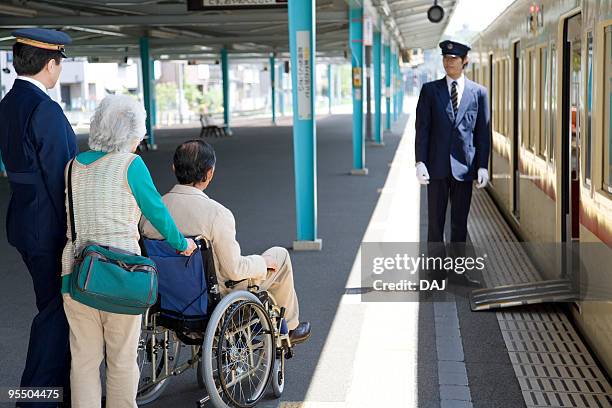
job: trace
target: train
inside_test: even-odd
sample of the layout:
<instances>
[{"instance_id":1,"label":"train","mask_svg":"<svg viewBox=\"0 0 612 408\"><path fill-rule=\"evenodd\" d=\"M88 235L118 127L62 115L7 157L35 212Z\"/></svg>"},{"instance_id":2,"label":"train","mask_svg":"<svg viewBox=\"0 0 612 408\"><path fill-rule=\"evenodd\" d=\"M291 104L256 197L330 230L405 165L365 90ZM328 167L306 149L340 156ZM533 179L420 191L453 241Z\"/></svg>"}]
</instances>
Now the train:
<instances>
[{"instance_id":1,"label":"train","mask_svg":"<svg viewBox=\"0 0 612 408\"><path fill-rule=\"evenodd\" d=\"M508 221L522 241L589 247L612 249L612 0L546 0L537 2L517 0L487 27L473 39L466 75L487 88L490 104L492 139L490 166L491 182L488 190ZM612 376L612 297L598 299L578 299L567 307L581 334L608 374ZM580 261L586 263L587 279L593 284L610 287L612 283L612 263L585 254Z\"/></svg>"}]
</instances>

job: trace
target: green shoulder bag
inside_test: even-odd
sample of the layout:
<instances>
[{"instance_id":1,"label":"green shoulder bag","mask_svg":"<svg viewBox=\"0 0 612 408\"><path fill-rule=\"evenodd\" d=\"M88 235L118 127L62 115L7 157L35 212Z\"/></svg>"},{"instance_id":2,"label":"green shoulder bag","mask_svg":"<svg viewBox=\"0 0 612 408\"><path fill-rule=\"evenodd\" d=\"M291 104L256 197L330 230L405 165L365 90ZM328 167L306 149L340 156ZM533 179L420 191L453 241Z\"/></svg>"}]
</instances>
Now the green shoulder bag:
<instances>
[{"instance_id":1,"label":"green shoulder bag","mask_svg":"<svg viewBox=\"0 0 612 408\"><path fill-rule=\"evenodd\" d=\"M69 164L68 175L68 200L71 224L71 237L75 255L74 263L72 272L62 277L62 293L68 293L75 300L83 304L99 310L121 314L138 315L143 313L156 302L158 284L157 267L151 259L115 248L91 243L87 245L80 251L76 251L76 232L74 216L74 208L72 192L72 168L75 158Z\"/></svg>"}]
</instances>

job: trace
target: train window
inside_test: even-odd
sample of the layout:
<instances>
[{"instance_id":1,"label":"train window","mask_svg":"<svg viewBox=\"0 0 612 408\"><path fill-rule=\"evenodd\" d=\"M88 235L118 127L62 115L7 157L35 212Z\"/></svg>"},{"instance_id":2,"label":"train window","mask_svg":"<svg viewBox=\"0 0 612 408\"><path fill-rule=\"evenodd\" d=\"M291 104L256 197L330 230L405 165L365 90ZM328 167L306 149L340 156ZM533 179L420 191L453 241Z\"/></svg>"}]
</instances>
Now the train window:
<instances>
[{"instance_id":1,"label":"train window","mask_svg":"<svg viewBox=\"0 0 612 408\"><path fill-rule=\"evenodd\" d=\"M538 79L538 59L534 49L529 52L529 96L528 101L529 113L528 142L527 147L534 152L538 138L539 128L538 105L538 87L537 83Z\"/></svg>"},{"instance_id":2,"label":"train window","mask_svg":"<svg viewBox=\"0 0 612 408\"><path fill-rule=\"evenodd\" d=\"M504 124L505 118L505 89L504 84L505 84L504 80L505 72L505 60L503 59L498 62L499 70L498 82L499 94L498 102L499 116L499 127L498 131L503 134L505 134L505 122Z\"/></svg>"},{"instance_id":3,"label":"train window","mask_svg":"<svg viewBox=\"0 0 612 408\"><path fill-rule=\"evenodd\" d=\"M506 67L505 82L505 90L506 88L505 97L505 134L510 138L510 133L511 103L511 83L510 79L511 75L510 73L511 61L507 58L505 62Z\"/></svg>"},{"instance_id":4,"label":"train window","mask_svg":"<svg viewBox=\"0 0 612 408\"><path fill-rule=\"evenodd\" d=\"M540 126L538 151L541 156L545 156L546 152L548 131L548 122L549 114L548 99L549 79L547 74L548 64L547 66L548 55L548 51L546 47L542 47L540 50L540 83L539 108Z\"/></svg>"},{"instance_id":5,"label":"train window","mask_svg":"<svg viewBox=\"0 0 612 408\"><path fill-rule=\"evenodd\" d=\"M493 93L490 97L491 101L490 101L493 114L493 127L496 132L499 132L499 89L498 85L499 65L497 61L493 63L493 82L492 87Z\"/></svg>"},{"instance_id":6,"label":"train window","mask_svg":"<svg viewBox=\"0 0 612 408\"><path fill-rule=\"evenodd\" d=\"M503 77L504 73L503 68L503 59L498 62L498 73L497 77L498 91L498 103L497 101L498 109L498 132L502 133L504 132L503 125L503 116L504 118L503 105L504 92L503 85Z\"/></svg>"},{"instance_id":7,"label":"train window","mask_svg":"<svg viewBox=\"0 0 612 408\"><path fill-rule=\"evenodd\" d=\"M528 134L529 136L528 127L528 106L527 102L530 94L529 89L529 81L528 74L529 70L527 68L529 64L529 53L525 51L522 55L520 62L522 66L522 73L521 77L522 89L523 90L521 98L522 118L522 124L521 145L524 147L528 146Z\"/></svg>"},{"instance_id":8,"label":"train window","mask_svg":"<svg viewBox=\"0 0 612 408\"><path fill-rule=\"evenodd\" d=\"M604 168L604 188L610 193L612 193L612 128L611 124L612 116L612 26L607 26L605 34L605 54L606 58L605 65L605 90L604 94L605 106L604 112L609 112L603 115L605 119L604 124L604 149L605 153Z\"/></svg>"},{"instance_id":9,"label":"train window","mask_svg":"<svg viewBox=\"0 0 612 408\"><path fill-rule=\"evenodd\" d=\"M496 80L497 82L497 103L496 101L497 108L497 112L498 119L497 130L499 133L503 132L503 110L502 106L503 96L503 90L502 83L503 73L502 69L503 65L501 60L497 62Z\"/></svg>"},{"instance_id":10,"label":"train window","mask_svg":"<svg viewBox=\"0 0 612 408\"><path fill-rule=\"evenodd\" d=\"M492 67L490 63L487 63L486 68L482 71L485 75L485 77L483 81L483 85L487 88L487 92L491 100L492 98L492 92L491 75L491 71Z\"/></svg>"},{"instance_id":11,"label":"train window","mask_svg":"<svg viewBox=\"0 0 612 408\"><path fill-rule=\"evenodd\" d=\"M496 68L494 62L492 66L493 72L492 70L493 76L493 82L491 86L490 92L488 93L490 101L489 102L492 115L491 114L492 127L494 131L497 131L497 120L496 116L497 112L496 101L497 92L495 84L495 74Z\"/></svg>"},{"instance_id":12,"label":"train window","mask_svg":"<svg viewBox=\"0 0 612 408\"><path fill-rule=\"evenodd\" d=\"M554 161L555 153L555 144L557 124L557 52L555 43L551 43L550 49L551 71L551 77L550 108L551 112L550 117L551 118L550 125L551 132L550 130L548 153L549 152L548 156L550 161Z\"/></svg>"},{"instance_id":13,"label":"train window","mask_svg":"<svg viewBox=\"0 0 612 408\"><path fill-rule=\"evenodd\" d=\"M505 119L505 133L509 138L510 116L510 95L511 91L510 84L510 60L506 58L505 63L505 75L504 79L505 83L505 99L504 103Z\"/></svg>"},{"instance_id":14,"label":"train window","mask_svg":"<svg viewBox=\"0 0 612 408\"><path fill-rule=\"evenodd\" d=\"M592 133L592 100L593 68L593 36L592 32L587 32L587 56L586 101L585 134L584 157L584 170L585 180L590 186L591 176L591 155Z\"/></svg>"},{"instance_id":15,"label":"train window","mask_svg":"<svg viewBox=\"0 0 612 408\"><path fill-rule=\"evenodd\" d=\"M520 138L522 147L527 147L529 142L528 140L529 136L528 125L529 112L528 107L528 101L530 93L529 90L529 80L528 75L529 71L527 68L529 65L529 52L522 52L520 60L521 68L521 75L520 82L522 85L520 89L521 116L521 125L520 123L521 131Z\"/></svg>"},{"instance_id":16,"label":"train window","mask_svg":"<svg viewBox=\"0 0 612 408\"><path fill-rule=\"evenodd\" d=\"M495 96L493 88L491 84L491 88L488 88L487 93L489 97L489 109L490 107L491 118L490 116L492 130L495 130L495 117L494 119L495 111ZM486 71L491 73L494 67L489 65L489 69Z\"/></svg>"}]
</instances>

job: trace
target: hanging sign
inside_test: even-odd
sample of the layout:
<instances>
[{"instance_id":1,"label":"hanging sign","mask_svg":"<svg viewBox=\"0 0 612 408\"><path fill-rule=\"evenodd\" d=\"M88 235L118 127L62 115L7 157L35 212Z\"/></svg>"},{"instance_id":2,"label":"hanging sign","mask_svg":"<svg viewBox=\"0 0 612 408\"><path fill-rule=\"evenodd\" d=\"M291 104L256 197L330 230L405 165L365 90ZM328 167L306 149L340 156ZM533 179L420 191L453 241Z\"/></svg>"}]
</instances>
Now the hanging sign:
<instances>
[{"instance_id":1,"label":"hanging sign","mask_svg":"<svg viewBox=\"0 0 612 408\"><path fill-rule=\"evenodd\" d=\"M297 89L298 95L297 99L298 107L298 116L299 120L312 120L312 59L310 39L312 33L308 30L303 31L297 31L296 35L297 51Z\"/></svg>"},{"instance_id":2,"label":"hanging sign","mask_svg":"<svg viewBox=\"0 0 612 408\"><path fill-rule=\"evenodd\" d=\"M217 10L246 9L269 8L286 8L288 0L187 0L187 7L188 11Z\"/></svg>"},{"instance_id":3,"label":"hanging sign","mask_svg":"<svg viewBox=\"0 0 612 408\"><path fill-rule=\"evenodd\" d=\"M367 15L364 19L363 26L363 37L364 45L367 46L372 46L373 44L373 32L374 30L373 23L372 19L368 16Z\"/></svg>"}]
</instances>

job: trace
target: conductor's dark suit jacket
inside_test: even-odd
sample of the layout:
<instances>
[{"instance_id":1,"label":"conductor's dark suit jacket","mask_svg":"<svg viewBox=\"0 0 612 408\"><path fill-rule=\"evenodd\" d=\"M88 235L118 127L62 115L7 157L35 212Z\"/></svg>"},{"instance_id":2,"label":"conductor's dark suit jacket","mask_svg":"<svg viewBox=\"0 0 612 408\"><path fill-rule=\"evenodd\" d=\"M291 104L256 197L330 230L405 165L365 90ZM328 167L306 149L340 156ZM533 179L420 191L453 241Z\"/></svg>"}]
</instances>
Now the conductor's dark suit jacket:
<instances>
[{"instance_id":1,"label":"conductor's dark suit jacket","mask_svg":"<svg viewBox=\"0 0 612 408\"><path fill-rule=\"evenodd\" d=\"M24 80L16 79L13 87L0 102L0 149L6 168L11 188L11 197L7 214L7 236L10 243L23 253L40 250L53 251L63 248L66 241L66 213L64 201L65 194L64 169L68 161L75 156L77 149L75 135L60 106L44 92L33 84Z\"/></svg>"},{"instance_id":2,"label":"conductor's dark suit jacket","mask_svg":"<svg viewBox=\"0 0 612 408\"><path fill-rule=\"evenodd\" d=\"M424 84L421 90L416 111L416 139L415 144L416 162L422 161L427 167L431 179L442 179L451 176L460 181L471 181L475 179L479 168L488 168L491 134L487 92L484 87L466 78L463 92L458 109L457 117L454 116L452 105L447 85L446 78Z\"/></svg>"}]
</instances>

